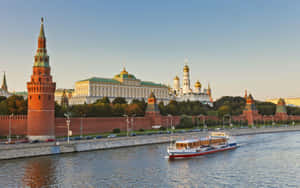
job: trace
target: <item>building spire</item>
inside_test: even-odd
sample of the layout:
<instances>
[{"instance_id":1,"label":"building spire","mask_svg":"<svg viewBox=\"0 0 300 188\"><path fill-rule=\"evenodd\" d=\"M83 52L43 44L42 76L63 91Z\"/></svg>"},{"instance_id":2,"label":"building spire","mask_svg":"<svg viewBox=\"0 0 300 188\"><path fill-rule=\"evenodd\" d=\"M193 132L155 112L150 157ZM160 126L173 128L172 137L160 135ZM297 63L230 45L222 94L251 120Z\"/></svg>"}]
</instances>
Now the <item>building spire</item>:
<instances>
[{"instance_id":1,"label":"building spire","mask_svg":"<svg viewBox=\"0 0 300 188\"><path fill-rule=\"evenodd\" d=\"M3 82L1 88L6 91L8 91L6 80L6 76L4 71Z\"/></svg>"},{"instance_id":2,"label":"building spire","mask_svg":"<svg viewBox=\"0 0 300 188\"><path fill-rule=\"evenodd\" d=\"M38 46L35 57L34 63L34 67L49 67L49 56L47 54L46 43L46 39L44 29L44 19L42 16L41 20L41 24L40 31L38 38Z\"/></svg>"},{"instance_id":3,"label":"building spire","mask_svg":"<svg viewBox=\"0 0 300 188\"><path fill-rule=\"evenodd\" d=\"M45 18L41 17L41 26L40 31L39 38L45 38L44 27L44 19Z\"/></svg>"}]
</instances>

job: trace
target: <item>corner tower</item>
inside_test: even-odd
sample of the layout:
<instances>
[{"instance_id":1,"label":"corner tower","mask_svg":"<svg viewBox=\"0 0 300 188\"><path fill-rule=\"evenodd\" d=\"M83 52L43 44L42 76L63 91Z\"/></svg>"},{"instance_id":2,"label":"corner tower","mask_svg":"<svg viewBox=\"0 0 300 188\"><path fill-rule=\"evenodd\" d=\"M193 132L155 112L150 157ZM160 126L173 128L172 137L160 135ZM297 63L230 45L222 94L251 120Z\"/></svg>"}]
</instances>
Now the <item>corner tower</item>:
<instances>
[{"instance_id":1,"label":"corner tower","mask_svg":"<svg viewBox=\"0 0 300 188\"><path fill-rule=\"evenodd\" d=\"M43 19L42 17L40 31L38 39L38 48L34 57L33 74L32 72L31 80L27 82L28 98L28 106L27 129L27 135L30 140L44 140L56 137L55 136L55 105L54 96L56 85L57 84L52 81L52 77L50 73L49 58L47 54L45 33L44 32L44 26Z\"/></svg>"}]
</instances>

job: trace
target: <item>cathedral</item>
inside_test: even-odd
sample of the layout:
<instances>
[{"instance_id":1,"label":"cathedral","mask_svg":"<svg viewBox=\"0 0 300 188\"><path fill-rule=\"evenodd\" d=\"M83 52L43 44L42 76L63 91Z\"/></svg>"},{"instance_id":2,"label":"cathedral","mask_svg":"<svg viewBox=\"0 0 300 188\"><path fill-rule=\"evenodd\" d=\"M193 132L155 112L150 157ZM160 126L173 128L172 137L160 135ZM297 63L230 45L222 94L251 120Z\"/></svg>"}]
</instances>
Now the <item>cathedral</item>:
<instances>
[{"instance_id":1,"label":"cathedral","mask_svg":"<svg viewBox=\"0 0 300 188\"><path fill-rule=\"evenodd\" d=\"M171 98L172 100L181 101L199 101L204 104L211 106L213 105L213 102L211 89L209 83L207 89L204 89L199 81L196 82L194 86L194 91L191 87L190 78L190 71L188 65L186 64L183 69L183 77L182 88L180 85L180 77L176 76L173 81L173 88L170 89L171 94Z\"/></svg>"}]
</instances>

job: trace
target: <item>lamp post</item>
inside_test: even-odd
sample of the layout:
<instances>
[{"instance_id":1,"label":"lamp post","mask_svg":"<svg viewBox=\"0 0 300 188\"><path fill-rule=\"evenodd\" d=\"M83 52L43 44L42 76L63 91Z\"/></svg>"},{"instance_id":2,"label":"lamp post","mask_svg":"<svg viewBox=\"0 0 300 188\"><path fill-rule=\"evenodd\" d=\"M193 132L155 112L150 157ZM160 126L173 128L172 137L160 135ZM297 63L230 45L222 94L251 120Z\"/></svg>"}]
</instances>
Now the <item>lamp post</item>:
<instances>
[{"instance_id":1,"label":"lamp post","mask_svg":"<svg viewBox=\"0 0 300 188\"><path fill-rule=\"evenodd\" d=\"M171 114L167 114L169 115L167 116L171 118L170 124L171 122L170 127L171 129L172 125L172 115ZM167 124L167 130L168 132L168 128L169 124ZM169 119L168 117L167 120Z\"/></svg>"},{"instance_id":2,"label":"lamp post","mask_svg":"<svg viewBox=\"0 0 300 188\"><path fill-rule=\"evenodd\" d=\"M134 118L136 115L137 114L132 114L131 121L131 133L134 129Z\"/></svg>"},{"instance_id":3,"label":"lamp post","mask_svg":"<svg viewBox=\"0 0 300 188\"><path fill-rule=\"evenodd\" d=\"M9 130L8 143L11 143L11 119L12 119L14 114L12 113L9 117Z\"/></svg>"},{"instance_id":4,"label":"lamp post","mask_svg":"<svg viewBox=\"0 0 300 188\"><path fill-rule=\"evenodd\" d=\"M231 118L230 114L225 114L223 117L223 130L224 128L224 123L225 117L229 117L229 121L230 123L228 124L231 124Z\"/></svg>"},{"instance_id":5,"label":"lamp post","mask_svg":"<svg viewBox=\"0 0 300 188\"><path fill-rule=\"evenodd\" d=\"M203 117L203 131L207 129L207 127L205 123L205 115L201 114L199 116L198 114L199 120L200 122L200 118Z\"/></svg>"},{"instance_id":6,"label":"lamp post","mask_svg":"<svg viewBox=\"0 0 300 188\"><path fill-rule=\"evenodd\" d=\"M274 120L274 116L272 114L272 128L273 126L274 124L275 126Z\"/></svg>"},{"instance_id":7,"label":"lamp post","mask_svg":"<svg viewBox=\"0 0 300 188\"><path fill-rule=\"evenodd\" d=\"M85 117L85 114L81 114L80 125L80 138L82 138L83 134L83 117Z\"/></svg>"},{"instance_id":8,"label":"lamp post","mask_svg":"<svg viewBox=\"0 0 300 188\"><path fill-rule=\"evenodd\" d=\"M70 115L66 113L64 115L67 119L66 118L67 130L67 142L69 145L70 141L69 137L70 133Z\"/></svg>"},{"instance_id":9,"label":"lamp post","mask_svg":"<svg viewBox=\"0 0 300 188\"><path fill-rule=\"evenodd\" d=\"M123 116L126 117L126 132L128 138L128 126L129 122L128 115L124 114Z\"/></svg>"}]
</instances>

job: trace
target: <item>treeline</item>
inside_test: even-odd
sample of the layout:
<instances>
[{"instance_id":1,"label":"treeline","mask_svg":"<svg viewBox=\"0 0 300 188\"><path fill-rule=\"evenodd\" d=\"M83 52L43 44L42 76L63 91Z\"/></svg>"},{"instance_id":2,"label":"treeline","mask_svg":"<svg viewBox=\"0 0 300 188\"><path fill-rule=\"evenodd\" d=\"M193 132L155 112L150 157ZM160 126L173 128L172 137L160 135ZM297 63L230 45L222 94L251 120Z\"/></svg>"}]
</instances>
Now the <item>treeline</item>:
<instances>
[{"instance_id":1,"label":"treeline","mask_svg":"<svg viewBox=\"0 0 300 188\"><path fill-rule=\"evenodd\" d=\"M133 116L133 115L138 116L143 116L145 115L146 105L147 105L145 101L144 100L140 100L134 99L129 105L125 99L126 98L119 97L115 98L111 103L107 97L97 100L95 103L91 104L73 105L69 107L59 105L56 103L55 109L55 113L56 117L63 117L65 113L69 113L72 117L119 117L124 115Z\"/></svg>"},{"instance_id":2,"label":"treeline","mask_svg":"<svg viewBox=\"0 0 300 188\"><path fill-rule=\"evenodd\" d=\"M20 114L25 115L27 114L27 100L23 100L25 99L21 96L18 96L14 95L7 98L3 96L0 96L0 115Z\"/></svg>"},{"instance_id":3,"label":"treeline","mask_svg":"<svg viewBox=\"0 0 300 188\"><path fill-rule=\"evenodd\" d=\"M134 99L129 105L125 99L126 98L119 97L110 102L108 98L106 97L98 100L94 104L73 105L68 107L55 104L55 113L57 117L63 117L65 113L70 113L74 117L83 117L81 116L90 117L119 117L125 115L129 115L144 116L145 114L147 103L143 100ZM161 115L185 115L189 116L204 115L208 115L217 116L221 118L228 113L230 116L242 114L246 104L244 97L236 97L226 96L216 100L213 104L213 108L198 101L193 101L179 102L172 100L165 106L161 101L158 105ZM27 101L21 96L14 95L8 98L0 96L0 115L19 114L27 114ZM275 115L276 111L276 104L268 102L254 101L257 109L261 115ZM287 113L290 115L300 115L300 108L287 106Z\"/></svg>"}]
</instances>

